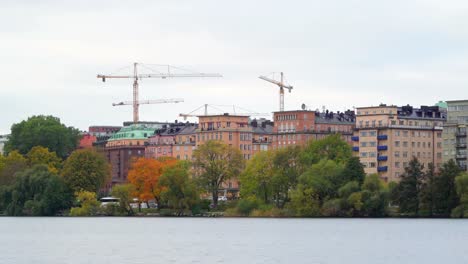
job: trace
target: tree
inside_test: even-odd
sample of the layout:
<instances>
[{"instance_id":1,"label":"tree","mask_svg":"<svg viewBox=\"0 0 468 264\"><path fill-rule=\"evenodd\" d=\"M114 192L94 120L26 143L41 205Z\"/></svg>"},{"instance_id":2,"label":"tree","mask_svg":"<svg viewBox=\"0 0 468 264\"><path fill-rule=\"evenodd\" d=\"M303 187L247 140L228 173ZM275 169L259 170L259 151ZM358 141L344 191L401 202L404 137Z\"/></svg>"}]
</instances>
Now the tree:
<instances>
[{"instance_id":1,"label":"tree","mask_svg":"<svg viewBox=\"0 0 468 264\"><path fill-rule=\"evenodd\" d=\"M119 206L121 211L126 213L129 216L134 214L131 204L133 201L133 194L135 191L135 187L131 184L119 184L112 187L112 193L111 191L112 196L113 196L119 199Z\"/></svg>"},{"instance_id":2,"label":"tree","mask_svg":"<svg viewBox=\"0 0 468 264\"><path fill-rule=\"evenodd\" d=\"M56 175L51 173L45 165L35 165L35 166L18 174L11 188L11 200L7 208L7 213L10 215L56 215L59 211L70 207L72 199L72 194L70 190L66 185L62 178Z\"/></svg>"},{"instance_id":3,"label":"tree","mask_svg":"<svg viewBox=\"0 0 468 264\"><path fill-rule=\"evenodd\" d=\"M300 162L301 148L297 146L288 146L288 147L279 149L274 152L274 158L273 162L276 173L274 174L273 181L273 193L274 199L278 208L283 208L285 204L290 200L289 197L290 190L295 188L297 185L299 176L304 172L304 168Z\"/></svg>"},{"instance_id":4,"label":"tree","mask_svg":"<svg viewBox=\"0 0 468 264\"><path fill-rule=\"evenodd\" d=\"M323 139L308 142L301 154L301 161L304 166L309 166L318 162L323 159L327 159L332 160L338 163L345 162L352 157L352 152L351 148L348 143L342 140L340 134L335 134L326 137Z\"/></svg>"},{"instance_id":5,"label":"tree","mask_svg":"<svg viewBox=\"0 0 468 264\"><path fill-rule=\"evenodd\" d=\"M387 215L388 203L388 192L384 183L377 174L372 174L367 176L366 177L361 188L362 209L362 213L364 216L377 217L381 217Z\"/></svg>"},{"instance_id":6,"label":"tree","mask_svg":"<svg viewBox=\"0 0 468 264\"><path fill-rule=\"evenodd\" d=\"M435 190L435 183L436 177L435 168L433 164L429 162L427 171L423 174L418 200L419 198L419 215L427 217L433 216L434 212Z\"/></svg>"},{"instance_id":7,"label":"tree","mask_svg":"<svg viewBox=\"0 0 468 264\"><path fill-rule=\"evenodd\" d=\"M71 208L70 212L70 216L93 216L97 215L100 206L99 203L96 198L96 193L87 191L80 191L75 193L76 200L79 202L80 206Z\"/></svg>"},{"instance_id":8,"label":"tree","mask_svg":"<svg viewBox=\"0 0 468 264\"><path fill-rule=\"evenodd\" d=\"M61 159L57 156L55 152L50 152L47 148L40 146L34 146L26 155L28 162L29 166L33 166L39 164L44 164L48 166L50 172L53 173L57 174L61 164Z\"/></svg>"},{"instance_id":9,"label":"tree","mask_svg":"<svg viewBox=\"0 0 468 264\"><path fill-rule=\"evenodd\" d=\"M0 156L0 185L11 185L14 181L15 174L27 168L27 160L17 151L12 151L6 157Z\"/></svg>"},{"instance_id":10,"label":"tree","mask_svg":"<svg viewBox=\"0 0 468 264\"><path fill-rule=\"evenodd\" d=\"M464 218L468 217L468 173L463 173L456 177L455 180L456 191L460 201L460 203L457 207L452 210L451 216L454 217L460 217Z\"/></svg>"},{"instance_id":11,"label":"tree","mask_svg":"<svg viewBox=\"0 0 468 264\"><path fill-rule=\"evenodd\" d=\"M321 215L320 208L320 203L317 195L312 188L299 183L295 189L291 191L291 201L289 205L295 212L296 216L307 217L313 217Z\"/></svg>"},{"instance_id":12,"label":"tree","mask_svg":"<svg viewBox=\"0 0 468 264\"><path fill-rule=\"evenodd\" d=\"M424 166L420 163L416 157L413 157L411 161L409 162L409 166L405 168L405 173L401 175L401 180L399 184L398 191L399 192L398 201L400 212L412 216L417 216L419 211L419 193L421 188L423 173Z\"/></svg>"},{"instance_id":13,"label":"tree","mask_svg":"<svg viewBox=\"0 0 468 264\"><path fill-rule=\"evenodd\" d=\"M299 183L309 188L311 188L316 195L321 205L328 199L336 198L338 195L338 189L345 184L345 183L342 177L343 173L343 165L339 164L332 160L325 160L325 159L313 165L303 174L299 178Z\"/></svg>"},{"instance_id":14,"label":"tree","mask_svg":"<svg viewBox=\"0 0 468 264\"><path fill-rule=\"evenodd\" d=\"M161 195L162 189L159 183L160 178L163 173L164 169L176 164L177 160L173 159L163 159L157 160L148 158L140 157L133 161L130 169L128 173L128 180L135 188L135 195L142 201L148 201L154 198L160 207L161 205L160 197Z\"/></svg>"},{"instance_id":15,"label":"tree","mask_svg":"<svg viewBox=\"0 0 468 264\"><path fill-rule=\"evenodd\" d=\"M434 184L435 182L434 209L434 214L437 215L446 217L450 216L452 211L459 203L459 199L456 192L455 183L455 177L459 175L461 171L459 166L452 159L443 164L439 171L439 176L435 178Z\"/></svg>"},{"instance_id":16,"label":"tree","mask_svg":"<svg viewBox=\"0 0 468 264\"><path fill-rule=\"evenodd\" d=\"M110 166L102 155L91 149L81 149L73 152L64 163L62 174L67 184L75 193L83 190L93 192L98 192L110 178Z\"/></svg>"},{"instance_id":17,"label":"tree","mask_svg":"<svg viewBox=\"0 0 468 264\"><path fill-rule=\"evenodd\" d=\"M197 204L199 197L195 183L189 178L188 170L189 170L189 162L180 161L174 166L172 166L166 169L160 179L160 184L163 190L161 195L162 199L166 201L169 206L175 209L184 210L189 210L193 208L193 206Z\"/></svg>"},{"instance_id":18,"label":"tree","mask_svg":"<svg viewBox=\"0 0 468 264\"><path fill-rule=\"evenodd\" d=\"M269 203L273 192L273 180L277 172L274 167L275 167L274 160L274 155L275 155L273 151L262 151L253 156L253 158L247 162L246 168L240 177L241 187L241 197L255 196L259 199L263 200L265 204Z\"/></svg>"},{"instance_id":19,"label":"tree","mask_svg":"<svg viewBox=\"0 0 468 264\"><path fill-rule=\"evenodd\" d=\"M221 185L227 180L233 177L238 176L244 167L244 161L241 152L237 149L218 141L211 140L197 147L193 154L194 161L193 163L199 183L204 190L212 194L213 204L216 207L218 203L218 191Z\"/></svg>"},{"instance_id":20,"label":"tree","mask_svg":"<svg viewBox=\"0 0 468 264\"><path fill-rule=\"evenodd\" d=\"M364 180L366 175L364 169L364 167L360 161L361 160L357 157L350 157L346 162L345 167L343 173L343 178L344 178L346 182L351 181L356 181L360 184L362 184Z\"/></svg>"},{"instance_id":21,"label":"tree","mask_svg":"<svg viewBox=\"0 0 468 264\"><path fill-rule=\"evenodd\" d=\"M79 136L79 131L72 127L67 127L61 123L58 117L40 115L29 117L28 119L13 125L11 129L11 134L5 146L5 152L8 153L14 150L17 150L24 155L30 151L34 146L42 146L48 148L51 152L56 152L59 157L65 158L77 147Z\"/></svg>"}]
</instances>

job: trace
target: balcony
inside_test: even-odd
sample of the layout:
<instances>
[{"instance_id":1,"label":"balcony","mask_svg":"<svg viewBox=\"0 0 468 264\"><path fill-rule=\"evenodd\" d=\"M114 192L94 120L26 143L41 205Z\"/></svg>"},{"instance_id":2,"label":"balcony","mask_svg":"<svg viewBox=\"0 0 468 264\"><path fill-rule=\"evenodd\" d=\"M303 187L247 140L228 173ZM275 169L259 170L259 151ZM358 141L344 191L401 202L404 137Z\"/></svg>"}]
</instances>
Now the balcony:
<instances>
[{"instance_id":1,"label":"balcony","mask_svg":"<svg viewBox=\"0 0 468 264\"><path fill-rule=\"evenodd\" d=\"M379 161L387 161L388 159L388 157L386 156L378 156L377 159Z\"/></svg>"},{"instance_id":2,"label":"balcony","mask_svg":"<svg viewBox=\"0 0 468 264\"><path fill-rule=\"evenodd\" d=\"M387 140L388 138L388 136L386 135L378 135L377 138L379 140Z\"/></svg>"},{"instance_id":3,"label":"balcony","mask_svg":"<svg viewBox=\"0 0 468 264\"><path fill-rule=\"evenodd\" d=\"M379 151L388 150L388 146L386 145L380 145L382 146L377 146L377 150Z\"/></svg>"},{"instance_id":4,"label":"balcony","mask_svg":"<svg viewBox=\"0 0 468 264\"><path fill-rule=\"evenodd\" d=\"M386 172L388 170L388 166L379 166L377 169L378 172Z\"/></svg>"},{"instance_id":5,"label":"balcony","mask_svg":"<svg viewBox=\"0 0 468 264\"><path fill-rule=\"evenodd\" d=\"M460 169L464 171L468 170L467 169L467 165L460 165Z\"/></svg>"},{"instance_id":6,"label":"balcony","mask_svg":"<svg viewBox=\"0 0 468 264\"><path fill-rule=\"evenodd\" d=\"M465 143L457 143L456 147L459 148L466 148L467 146L467 144Z\"/></svg>"},{"instance_id":7,"label":"balcony","mask_svg":"<svg viewBox=\"0 0 468 264\"><path fill-rule=\"evenodd\" d=\"M456 159L466 159L467 157L467 155L465 154L457 154L456 157Z\"/></svg>"},{"instance_id":8,"label":"balcony","mask_svg":"<svg viewBox=\"0 0 468 264\"><path fill-rule=\"evenodd\" d=\"M459 137L466 137L467 135L466 131L460 131L456 133L456 136Z\"/></svg>"},{"instance_id":9,"label":"balcony","mask_svg":"<svg viewBox=\"0 0 468 264\"><path fill-rule=\"evenodd\" d=\"M351 139L353 141L358 142L359 140L359 136L352 136Z\"/></svg>"},{"instance_id":10,"label":"balcony","mask_svg":"<svg viewBox=\"0 0 468 264\"><path fill-rule=\"evenodd\" d=\"M358 150L359 152L359 147L355 146L354 147L353 145L352 150L357 152Z\"/></svg>"}]
</instances>

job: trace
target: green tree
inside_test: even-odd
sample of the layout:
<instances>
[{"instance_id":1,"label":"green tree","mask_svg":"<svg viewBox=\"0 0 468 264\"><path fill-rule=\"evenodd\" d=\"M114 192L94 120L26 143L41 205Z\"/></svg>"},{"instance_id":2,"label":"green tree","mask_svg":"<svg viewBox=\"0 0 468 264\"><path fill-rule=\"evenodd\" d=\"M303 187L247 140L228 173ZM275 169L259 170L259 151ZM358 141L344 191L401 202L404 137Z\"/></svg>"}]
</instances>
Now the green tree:
<instances>
[{"instance_id":1,"label":"green tree","mask_svg":"<svg viewBox=\"0 0 468 264\"><path fill-rule=\"evenodd\" d=\"M384 183L377 174L371 174L366 177L361 187L362 211L363 216L376 217L382 217L387 215L389 197L387 188Z\"/></svg>"},{"instance_id":2,"label":"green tree","mask_svg":"<svg viewBox=\"0 0 468 264\"><path fill-rule=\"evenodd\" d=\"M62 178L56 175L51 173L45 165L35 165L35 166L18 174L11 188L11 200L7 208L7 213L10 215L55 215L60 211L70 207L72 199L72 195L69 189L65 184Z\"/></svg>"},{"instance_id":3,"label":"green tree","mask_svg":"<svg viewBox=\"0 0 468 264\"><path fill-rule=\"evenodd\" d=\"M467 218L468 216L468 173L463 173L456 177L455 180L456 191L460 201L460 204L452 210L451 216L454 217L458 217L456 218L462 217Z\"/></svg>"},{"instance_id":4,"label":"green tree","mask_svg":"<svg viewBox=\"0 0 468 264\"><path fill-rule=\"evenodd\" d=\"M0 155L0 185L10 185L14 182L15 174L22 171L27 168L27 160L17 151L12 151L5 157Z\"/></svg>"},{"instance_id":5,"label":"green tree","mask_svg":"<svg viewBox=\"0 0 468 264\"><path fill-rule=\"evenodd\" d=\"M75 195L76 199L80 206L71 208L70 212L70 216L94 216L98 214L100 206L99 202L98 202L96 197L96 193L87 191L79 191L81 192L76 192Z\"/></svg>"},{"instance_id":6,"label":"green tree","mask_svg":"<svg viewBox=\"0 0 468 264\"><path fill-rule=\"evenodd\" d=\"M279 149L274 152L274 157L273 161L274 167L275 172L272 181L273 189L272 187L273 197L278 208L283 208L285 204L290 200L289 196L290 190L294 189L297 185L299 176L304 172L304 168L301 164L300 159L301 152L301 148L297 146L288 146L288 147Z\"/></svg>"},{"instance_id":7,"label":"green tree","mask_svg":"<svg viewBox=\"0 0 468 264\"><path fill-rule=\"evenodd\" d=\"M332 160L325 160L325 159L313 165L304 173L299 177L299 182L305 186L312 189L316 195L321 205L326 200L338 197L338 189L345 184L343 177L343 165Z\"/></svg>"},{"instance_id":8,"label":"green tree","mask_svg":"<svg viewBox=\"0 0 468 264\"><path fill-rule=\"evenodd\" d=\"M64 163L62 174L67 184L75 193L83 190L97 193L105 184L110 178L110 166L102 155L91 149L83 149L81 150L77 150L72 153Z\"/></svg>"},{"instance_id":9,"label":"green tree","mask_svg":"<svg viewBox=\"0 0 468 264\"><path fill-rule=\"evenodd\" d=\"M270 202L273 191L273 180L277 171L276 171L273 163L274 161L274 151L263 151L265 152L260 152L253 156L253 158L247 162L246 168L240 177L241 187L241 197L255 196L260 199L266 204Z\"/></svg>"},{"instance_id":10,"label":"green tree","mask_svg":"<svg viewBox=\"0 0 468 264\"><path fill-rule=\"evenodd\" d=\"M443 164L439 171L439 176L435 178L434 210L434 214L440 216L448 217L451 213L454 208L459 204L459 199L456 193L455 182L455 177L459 175L461 171L459 166L452 159Z\"/></svg>"},{"instance_id":11,"label":"green tree","mask_svg":"<svg viewBox=\"0 0 468 264\"><path fill-rule=\"evenodd\" d=\"M38 164L44 164L48 166L50 172L57 174L58 174L60 166L61 166L61 159L57 156L55 152L50 152L47 148L40 146L35 146L26 154L27 160L28 158L28 163L31 167Z\"/></svg>"},{"instance_id":12,"label":"green tree","mask_svg":"<svg viewBox=\"0 0 468 264\"><path fill-rule=\"evenodd\" d=\"M304 166L309 166L318 162L323 159L327 159L332 160L338 163L345 162L352 157L352 151L350 145L342 139L340 134L336 134L325 137L326 138L314 141L309 141L303 150L301 154L301 161Z\"/></svg>"},{"instance_id":13,"label":"green tree","mask_svg":"<svg viewBox=\"0 0 468 264\"><path fill-rule=\"evenodd\" d=\"M159 183L162 187L163 191L161 195L163 200L171 207L175 209L182 210L190 210L197 204L199 197L195 183L190 179L188 174L189 168L189 162L179 161L175 166L169 167L164 171L160 179Z\"/></svg>"},{"instance_id":14,"label":"green tree","mask_svg":"<svg viewBox=\"0 0 468 264\"><path fill-rule=\"evenodd\" d=\"M291 191L291 200L289 204L290 208L295 212L296 216L307 217L315 217L321 215L320 208L320 204L318 196L310 186L306 186L300 183L299 183L295 189Z\"/></svg>"},{"instance_id":15,"label":"green tree","mask_svg":"<svg viewBox=\"0 0 468 264\"><path fill-rule=\"evenodd\" d=\"M206 191L211 194L215 208L218 203L218 190L223 183L230 178L239 176L244 166L244 160L240 151L219 141L210 140L200 146L194 151L193 156L194 160L193 163L197 177L201 187Z\"/></svg>"},{"instance_id":16,"label":"green tree","mask_svg":"<svg viewBox=\"0 0 468 264\"><path fill-rule=\"evenodd\" d=\"M357 157L350 157L346 162L345 167L343 173L343 178L344 178L346 182L355 181L356 181L360 184L362 184L364 180L366 175L364 169L364 167L360 161L361 160Z\"/></svg>"},{"instance_id":17,"label":"green tree","mask_svg":"<svg viewBox=\"0 0 468 264\"><path fill-rule=\"evenodd\" d=\"M420 163L416 157L413 157L409 163L409 166L405 168L405 173L401 175L401 180L398 188L399 192L398 201L400 213L402 213L411 216L417 216L419 211L419 193L421 188L422 180L424 174L423 172L424 166Z\"/></svg>"},{"instance_id":18,"label":"green tree","mask_svg":"<svg viewBox=\"0 0 468 264\"><path fill-rule=\"evenodd\" d=\"M24 155L30 151L34 146L42 146L48 148L51 152L56 152L59 157L64 158L68 156L77 146L79 137L79 131L72 127L67 127L61 123L59 118L51 116L46 116L40 115L29 117L28 119L16 124L11 127L11 134L5 146L6 153L17 150Z\"/></svg>"},{"instance_id":19,"label":"green tree","mask_svg":"<svg viewBox=\"0 0 468 264\"><path fill-rule=\"evenodd\" d=\"M119 204L120 210L130 216L135 214L132 208L131 203L133 203L133 194L135 191L135 187L131 184L119 184L112 187L111 195L119 199Z\"/></svg>"},{"instance_id":20,"label":"green tree","mask_svg":"<svg viewBox=\"0 0 468 264\"><path fill-rule=\"evenodd\" d=\"M427 217L433 216L434 212L435 188L435 183L436 177L435 168L433 164L429 162L427 171L423 175L420 188L419 195L419 215Z\"/></svg>"}]
</instances>

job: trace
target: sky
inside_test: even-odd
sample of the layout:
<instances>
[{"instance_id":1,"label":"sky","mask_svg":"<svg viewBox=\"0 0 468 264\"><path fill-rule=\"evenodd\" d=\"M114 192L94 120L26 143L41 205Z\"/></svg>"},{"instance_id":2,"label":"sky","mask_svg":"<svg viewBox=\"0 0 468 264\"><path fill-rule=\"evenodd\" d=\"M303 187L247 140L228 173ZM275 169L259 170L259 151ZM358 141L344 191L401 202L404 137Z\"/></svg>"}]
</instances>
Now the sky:
<instances>
[{"instance_id":1,"label":"sky","mask_svg":"<svg viewBox=\"0 0 468 264\"><path fill-rule=\"evenodd\" d=\"M227 1L202 0L102 1L2 0L0 6L0 134L9 134L11 126L33 115L53 115L59 117L64 124L84 130L93 125L121 125L123 121L132 121L132 106L113 107L111 103L132 100L132 79L111 79L103 83L95 75L116 73L129 74L132 63L167 64L198 72L221 73L223 78L201 78L145 79L140 82L140 99L184 98L184 103L145 105L140 106L140 121L173 121L180 118L178 113L188 113L204 104L232 105L260 113L271 113L279 109L279 87L259 79L259 74L278 78L278 72L284 72L287 82L294 87L291 93L285 93L285 110L298 110L303 103L311 110L326 108L335 111L375 105L382 103L400 105L431 105L441 100L468 99L468 0L394 0L390 1L372 0L313 0L301 1L249 0Z\"/></svg>"}]
</instances>

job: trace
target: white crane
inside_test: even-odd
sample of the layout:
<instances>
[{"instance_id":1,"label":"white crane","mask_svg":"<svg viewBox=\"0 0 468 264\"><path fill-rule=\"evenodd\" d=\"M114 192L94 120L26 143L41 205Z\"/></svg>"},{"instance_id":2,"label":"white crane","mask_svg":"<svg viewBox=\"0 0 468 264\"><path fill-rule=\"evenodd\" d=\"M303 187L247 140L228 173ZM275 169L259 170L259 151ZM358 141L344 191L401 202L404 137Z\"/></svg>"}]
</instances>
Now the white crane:
<instances>
[{"instance_id":1,"label":"white crane","mask_svg":"<svg viewBox=\"0 0 468 264\"><path fill-rule=\"evenodd\" d=\"M101 78L104 83L108 78L125 79L134 79L133 86L133 102L126 102L114 103L113 106L120 105L126 105L133 104L133 122L136 123L139 121L139 105L142 104L169 103L174 103L183 102L183 99L171 99L151 100L139 101L138 96L139 91L138 90L139 85L138 80L145 78L160 78L164 79L168 78L185 77L222 77L222 75L215 73L171 73L172 69L180 70L181 69L168 65L164 65L165 68L167 68L167 72L162 73L160 72L152 74L138 74L137 66L140 65L144 66L143 64L134 62L133 67L133 75L97 75L97 78Z\"/></svg>"},{"instance_id":2,"label":"white crane","mask_svg":"<svg viewBox=\"0 0 468 264\"><path fill-rule=\"evenodd\" d=\"M283 80L284 79L283 72L281 72L281 80L279 81L263 76L259 76L260 79L264 80L277 85L280 87L280 92L279 90L280 98L280 111L284 111L284 88L288 89L290 93L293 88L294 87L290 85L286 85Z\"/></svg>"}]
</instances>

